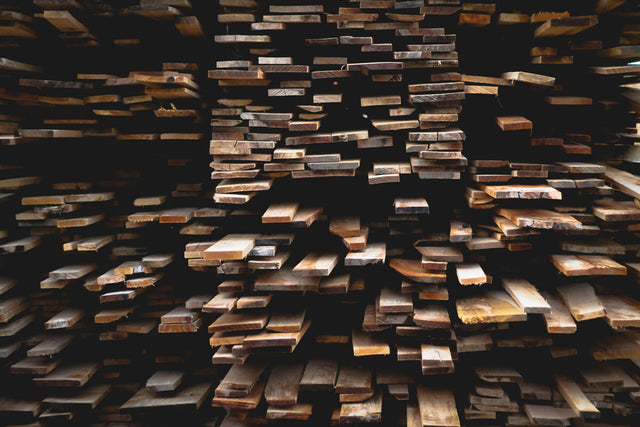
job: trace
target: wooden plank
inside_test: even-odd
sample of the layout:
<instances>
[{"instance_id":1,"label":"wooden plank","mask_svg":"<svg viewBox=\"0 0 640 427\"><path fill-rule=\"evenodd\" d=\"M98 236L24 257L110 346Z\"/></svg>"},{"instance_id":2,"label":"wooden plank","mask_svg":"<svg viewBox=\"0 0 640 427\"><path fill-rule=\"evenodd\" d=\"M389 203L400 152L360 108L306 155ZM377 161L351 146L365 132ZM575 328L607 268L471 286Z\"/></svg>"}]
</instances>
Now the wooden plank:
<instances>
[{"instance_id":1,"label":"wooden plank","mask_svg":"<svg viewBox=\"0 0 640 427\"><path fill-rule=\"evenodd\" d=\"M580 417L591 418L599 417L600 412L587 397L575 381L563 374L554 374L554 379L559 391L569 405Z\"/></svg>"},{"instance_id":2,"label":"wooden plank","mask_svg":"<svg viewBox=\"0 0 640 427\"><path fill-rule=\"evenodd\" d=\"M429 426L438 427L457 427L461 426L456 407L455 398L451 390L434 388L423 385L419 385L417 389L417 397L420 415L423 427Z\"/></svg>"},{"instance_id":3,"label":"wooden plank","mask_svg":"<svg viewBox=\"0 0 640 427\"><path fill-rule=\"evenodd\" d=\"M275 365L271 368L271 372L264 391L265 400L270 404L279 406L294 405L297 403L300 382L304 369L304 364L298 363L296 364Z\"/></svg>"},{"instance_id":4,"label":"wooden plank","mask_svg":"<svg viewBox=\"0 0 640 427\"><path fill-rule=\"evenodd\" d=\"M562 285L557 288L558 292L564 303L570 311L576 321L581 321L603 317L605 316L605 310L597 296L592 286L585 282L577 283Z\"/></svg>"}]
</instances>

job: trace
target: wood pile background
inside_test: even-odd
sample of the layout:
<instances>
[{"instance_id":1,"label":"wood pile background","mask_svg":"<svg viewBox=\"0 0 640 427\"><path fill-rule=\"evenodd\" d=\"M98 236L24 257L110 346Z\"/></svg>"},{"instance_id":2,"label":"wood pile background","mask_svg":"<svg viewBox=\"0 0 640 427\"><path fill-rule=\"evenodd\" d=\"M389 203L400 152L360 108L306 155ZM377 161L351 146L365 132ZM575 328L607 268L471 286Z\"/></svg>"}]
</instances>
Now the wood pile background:
<instances>
[{"instance_id":1,"label":"wood pile background","mask_svg":"<svg viewBox=\"0 0 640 427\"><path fill-rule=\"evenodd\" d=\"M511 426L633 427L640 424L640 150L640 64L640 2L631 0L462 2L458 0L267 1L247 0L6 0L0 8L0 425L198 425L232 427L266 425Z\"/></svg>"}]
</instances>

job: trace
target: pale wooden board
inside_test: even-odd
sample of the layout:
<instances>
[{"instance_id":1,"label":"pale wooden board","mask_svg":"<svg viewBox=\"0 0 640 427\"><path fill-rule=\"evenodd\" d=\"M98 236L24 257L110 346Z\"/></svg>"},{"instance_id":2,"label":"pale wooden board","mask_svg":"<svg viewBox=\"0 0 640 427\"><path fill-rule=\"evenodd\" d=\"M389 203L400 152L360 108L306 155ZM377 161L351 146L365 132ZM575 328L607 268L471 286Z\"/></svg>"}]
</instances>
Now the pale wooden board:
<instances>
[{"instance_id":1,"label":"pale wooden board","mask_svg":"<svg viewBox=\"0 0 640 427\"><path fill-rule=\"evenodd\" d=\"M480 264L474 263L466 263L462 264L456 264L456 273L458 281L461 285L480 285L484 284L488 282L488 278L486 274L482 268Z\"/></svg>"},{"instance_id":2,"label":"pale wooden board","mask_svg":"<svg viewBox=\"0 0 640 427\"><path fill-rule=\"evenodd\" d=\"M550 313L552 310L549 304L533 285L524 279L512 278L502 278L502 284L504 289L513 299L520 308L526 313Z\"/></svg>"},{"instance_id":3,"label":"pale wooden board","mask_svg":"<svg viewBox=\"0 0 640 427\"><path fill-rule=\"evenodd\" d=\"M337 264L339 259L338 254L323 254L311 253L306 256L291 270L296 274L304 276L329 276Z\"/></svg>"},{"instance_id":4,"label":"pale wooden board","mask_svg":"<svg viewBox=\"0 0 640 427\"><path fill-rule=\"evenodd\" d=\"M434 388L423 385L419 385L417 389L417 397L420 415L423 427L431 426L432 427L460 427L460 422L456 406L455 398L451 390Z\"/></svg>"},{"instance_id":5,"label":"pale wooden board","mask_svg":"<svg viewBox=\"0 0 640 427\"><path fill-rule=\"evenodd\" d=\"M255 245L256 234L229 234L212 245L208 248L204 250L204 259L219 260L239 260L244 259Z\"/></svg>"},{"instance_id":6,"label":"pale wooden board","mask_svg":"<svg viewBox=\"0 0 640 427\"><path fill-rule=\"evenodd\" d=\"M604 307L597 296L592 286L585 282L577 283L562 285L557 287L558 293L576 321L581 321L604 317L605 313Z\"/></svg>"},{"instance_id":7,"label":"pale wooden board","mask_svg":"<svg viewBox=\"0 0 640 427\"><path fill-rule=\"evenodd\" d=\"M286 203L275 203L270 206L265 212L262 216L262 223L290 223L292 222L299 207L299 202L288 202Z\"/></svg>"},{"instance_id":8,"label":"pale wooden board","mask_svg":"<svg viewBox=\"0 0 640 427\"><path fill-rule=\"evenodd\" d=\"M630 327L640 327L640 303L636 300L628 296L616 295L602 295L598 297L605 309L605 320L610 326L615 328Z\"/></svg>"},{"instance_id":9,"label":"pale wooden board","mask_svg":"<svg viewBox=\"0 0 640 427\"><path fill-rule=\"evenodd\" d=\"M608 256L600 255L558 255L551 255L551 260L555 267L566 276L587 276L616 275L623 276L628 273L626 267L616 262Z\"/></svg>"},{"instance_id":10,"label":"pale wooden board","mask_svg":"<svg viewBox=\"0 0 640 427\"><path fill-rule=\"evenodd\" d=\"M462 322L468 324L523 321L527 321L527 314L518 307L508 294L503 291L489 291L481 296L467 297L456 300L456 307L458 315Z\"/></svg>"}]
</instances>

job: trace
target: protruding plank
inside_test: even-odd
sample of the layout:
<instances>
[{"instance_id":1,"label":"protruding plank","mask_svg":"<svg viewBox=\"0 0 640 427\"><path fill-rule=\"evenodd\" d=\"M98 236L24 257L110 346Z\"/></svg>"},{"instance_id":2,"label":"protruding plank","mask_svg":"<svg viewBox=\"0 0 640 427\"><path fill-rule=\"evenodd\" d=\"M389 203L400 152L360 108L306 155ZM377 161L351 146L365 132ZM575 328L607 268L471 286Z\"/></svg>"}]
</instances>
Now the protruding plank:
<instances>
[{"instance_id":1,"label":"protruding plank","mask_svg":"<svg viewBox=\"0 0 640 427\"><path fill-rule=\"evenodd\" d=\"M271 368L271 372L264 391L265 399L269 404L281 406L296 405L297 401L300 382L304 369L304 364L297 363L293 364L276 365Z\"/></svg>"},{"instance_id":2,"label":"protruding plank","mask_svg":"<svg viewBox=\"0 0 640 427\"><path fill-rule=\"evenodd\" d=\"M502 278L502 284L504 289L513 299L520 308L526 313L551 313L551 307L534 286L524 279L512 278Z\"/></svg>"},{"instance_id":3,"label":"protruding plank","mask_svg":"<svg viewBox=\"0 0 640 427\"><path fill-rule=\"evenodd\" d=\"M568 284L557 287L560 296L576 321L581 321L604 317L605 315L605 309L598 298L592 286L585 282L580 283Z\"/></svg>"},{"instance_id":4,"label":"protruding plank","mask_svg":"<svg viewBox=\"0 0 640 427\"><path fill-rule=\"evenodd\" d=\"M460 427L460 422L458 414L454 395L451 390L434 388L423 385L419 385L417 389L417 398L423 427Z\"/></svg>"}]
</instances>

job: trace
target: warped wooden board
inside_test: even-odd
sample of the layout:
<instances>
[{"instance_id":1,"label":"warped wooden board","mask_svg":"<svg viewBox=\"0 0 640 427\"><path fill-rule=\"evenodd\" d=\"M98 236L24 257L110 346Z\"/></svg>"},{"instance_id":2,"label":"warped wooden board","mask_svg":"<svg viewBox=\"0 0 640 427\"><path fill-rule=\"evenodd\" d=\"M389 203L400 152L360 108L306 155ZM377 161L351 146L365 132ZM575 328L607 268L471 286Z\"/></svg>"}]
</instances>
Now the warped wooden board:
<instances>
[{"instance_id":1,"label":"warped wooden board","mask_svg":"<svg viewBox=\"0 0 640 427\"><path fill-rule=\"evenodd\" d=\"M456 300L456 307L458 316L463 323L470 324L521 321L527 321L527 314L518 307L508 294L503 291L490 291L482 295L462 298Z\"/></svg>"},{"instance_id":2,"label":"warped wooden board","mask_svg":"<svg viewBox=\"0 0 640 427\"><path fill-rule=\"evenodd\" d=\"M423 427L460 427L460 422L456 406L455 398L451 390L434 388L423 385L417 386L417 397L420 415Z\"/></svg>"},{"instance_id":3,"label":"warped wooden board","mask_svg":"<svg viewBox=\"0 0 640 427\"><path fill-rule=\"evenodd\" d=\"M298 394L300 385L300 381L304 370L304 364L299 363L287 364L276 365L272 367L264 392L265 400L270 404L278 406L285 406L297 404Z\"/></svg>"},{"instance_id":4,"label":"warped wooden board","mask_svg":"<svg viewBox=\"0 0 640 427\"><path fill-rule=\"evenodd\" d=\"M558 286L557 290L564 303L568 308L576 321L581 321L604 317L605 315L605 309L595 292L592 286L585 282Z\"/></svg>"},{"instance_id":5,"label":"warped wooden board","mask_svg":"<svg viewBox=\"0 0 640 427\"><path fill-rule=\"evenodd\" d=\"M503 216L519 227L546 229L565 230L582 229L582 223L569 215L548 210L538 209L511 209L501 208L496 211L498 215Z\"/></svg>"},{"instance_id":6,"label":"warped wooden board","mask_svg":"<svg viewBox=\"0 0 640 427\"><path fill-rule=\"evenodd\" d=\"M416 260L394 258L390 260L389 266L402 275L410 279L420 283L430 283L434 284L441 283L445 283L447 278L446 272L434 270L423 270L421 262Z\"/></svg>"},{"instance_id":7,"label":"warped wooden board","mask_svg":"<svg viewBox=\"0 0 640 427\"><path fill-rule=\"evenodd\" d=\"M609 257L601 255L559 255L551 255L551 260L554 266L562 273L566 276L609 276L613 275L620 276L625 276L627 273L627 269L624 265L619 264Z\"/></svg>"},{"instance_id":8,"label":"warped wooden board","mask_svg":"<svg viewBox=\"0 0 640 427\"><path fill-rule=\"evenodd\" d=\"M502 284L504 289L512 298L519 307L526 313L552 313L552 308L549 304L534 286L524 279L514 278L502 278Z\"/></svg>"},{"instance_id":9,"label":"warped wooden board","mask_svg":"<svg viewBox=\"0 0 640 427\"><path fill-rule=\"evenodd\" d=\"M124 412L130 412L143 411L159 407L168 408L185 408L195 410L199 408L209 394L212 386L210 383L201 383L187 386L178 390L175 394L169 395L159 395L149 392L146 388L142 387L128 400L119 408Z\"/></svg>"}]
</instances>

